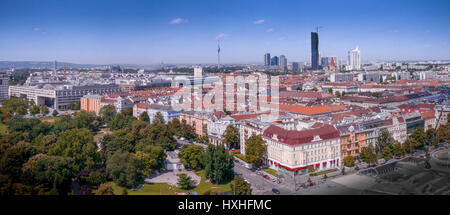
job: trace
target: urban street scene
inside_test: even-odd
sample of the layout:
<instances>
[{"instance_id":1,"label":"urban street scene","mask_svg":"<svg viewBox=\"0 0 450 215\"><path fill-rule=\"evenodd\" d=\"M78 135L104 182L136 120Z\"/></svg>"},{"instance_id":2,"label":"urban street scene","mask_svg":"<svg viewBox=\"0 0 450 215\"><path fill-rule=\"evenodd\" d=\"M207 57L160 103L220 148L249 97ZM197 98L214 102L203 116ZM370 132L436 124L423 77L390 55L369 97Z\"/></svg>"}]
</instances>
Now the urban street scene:
<instances>
[{"instance_id":1,"label":"urban street scene","mask_svg":"<svg viewBox=\"0 0 450 215\"><path fill-rule=\"evenodd\" d=\"M0 156L0 196L35 195L261 195L450 195L450 3L446 1L320 1L234 1L118 1L114 0L76 1L20 1L0 0Z\"/></svg>"}]
</instances>

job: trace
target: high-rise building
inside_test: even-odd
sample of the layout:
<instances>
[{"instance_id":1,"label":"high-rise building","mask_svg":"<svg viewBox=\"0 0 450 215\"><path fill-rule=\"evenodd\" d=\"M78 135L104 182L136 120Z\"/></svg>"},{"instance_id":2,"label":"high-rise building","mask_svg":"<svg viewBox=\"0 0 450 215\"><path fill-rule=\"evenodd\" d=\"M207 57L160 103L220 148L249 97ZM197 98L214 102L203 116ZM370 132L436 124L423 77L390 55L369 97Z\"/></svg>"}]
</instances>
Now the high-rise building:
<instances>
[{"instance_id":1,"label":"high-rise building","mask_svg":"<svg viewBox=\"0 0 450 215\"><path fill-rule=\"evenodd\" d=\"M266 66L270 66L271 64L271 60L270 53L266 53L264 56L264 65Z\"/></svg>"},{"instance_id":2,"label":"high-rise building","mask_svg":"<svg viewBox=\"0 0 450 215\"><path fill-rule=\"evenodd\" d=\"M287 72L288 68L287 70L287 59L284 55L280 55L279 66L280 68L283 72Z\"/></svg>"},{"instance_id":3,"label":"high-rise building","mask_svg":"<svg viewBox=\"0 0 450 215\"><path fill-rule=\"evenodd\" d=\"M7 74L1 73L0 74L0 102L4 101L3 100L8 98L8 86L9 76Z\"/></svg>"},{"instance_id":4,"label":"high-rise building","mask_svg":"<svg viewBox=\"0 0 450 215\"><path fill-rule=\"evenodd\" d=\"M318 70L319 68L319 43L318 32L311 32L311 61L312 69L314 70Z\"/></svg>"},{"instance_id":5,"label":"high-rise building","mask_svg":"<svg viewBox=\"0 0 450 215\"><path fill-rule=\"evenodd\" d=\"M348 56L349 60L349 64L350 68L354 70L358 70L361 69L360 54L360 50L359 52L358 46L356 49L349 51Z\"/></svg>"},{"instance_id":6,"label":"high-rise building","mask_svg":"<svg viewBox=\"0 0 450 215\"><path fill-rule=\"evenodd\" d=\"M299 71L299 63L297 62L293 62L292 65L292 70L295 71Z\"/></svg>"},{"instance_id":7,"label":"high-rise building","mask_svg":"<svg viewBox=\"0 0 450 215\"><path fill-rule=\"evenodd\" d=\"M276 56L275 56L271 58L271 65L274 66L278 66L279 62L279 58Z\"/></svg>"}]
</instances>

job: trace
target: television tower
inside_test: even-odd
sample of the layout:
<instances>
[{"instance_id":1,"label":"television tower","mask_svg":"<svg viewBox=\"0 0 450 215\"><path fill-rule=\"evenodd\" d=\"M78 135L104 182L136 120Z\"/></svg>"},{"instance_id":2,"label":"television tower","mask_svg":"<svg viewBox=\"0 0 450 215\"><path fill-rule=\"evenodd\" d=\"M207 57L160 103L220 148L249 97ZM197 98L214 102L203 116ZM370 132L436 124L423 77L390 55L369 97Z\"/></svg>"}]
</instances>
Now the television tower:
<instances>
[{"instance_id":1,"label":"television tower","mask_svg":"<svg viewBox=\"0 0 450 215\"><path fill-rule=\"evenodd\" d=\"M220 69L220 40L218 40L218 63L217 68Z\"/></svg>"}]
</instances>

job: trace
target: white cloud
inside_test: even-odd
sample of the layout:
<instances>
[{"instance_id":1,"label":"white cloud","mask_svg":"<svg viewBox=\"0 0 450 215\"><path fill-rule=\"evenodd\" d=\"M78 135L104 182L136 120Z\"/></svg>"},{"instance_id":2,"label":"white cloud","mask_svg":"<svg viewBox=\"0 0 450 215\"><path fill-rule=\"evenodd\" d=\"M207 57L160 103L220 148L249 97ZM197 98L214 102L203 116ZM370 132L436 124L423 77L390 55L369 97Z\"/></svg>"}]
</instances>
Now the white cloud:
<instances>
[{"instance_id":1,"label":"white cloud","mask_svg":"<svg viewBox=\"0 0 450 215\"><path fill-rule=\"evenodd\" d=\"M270 28L265 31L269 33L275 32L274 31L274 29L272 28Z\"/></svg>"},{"instance_id":2,"label":"white cloud","mask_svg":"<svg viewBox=\"0 0 450 215\"><path fill-rule=\"evenodd\" d=\"M174 24L182 24L187 23L190 21L187 19L180 18L176 18L172 20L169 24L173 25Z\"/></svg>"},{"instance_id":3,"label":"white cloud","mask_svg":"<svg viewBox=\"0 0 450 215\"><path fill-rule=\"evenodd\" d=\"M41 29L37 27L35 27L34 26L33 31L41 31Z\"/></svg>"},{"instance_id":4,"label":"white cloud","mask_svg":"<svg viewBox=\"0 0 450 215\"><path fill-rule=\"evenodd\" d=\"M280 37L279 40L284 40L286 38L284 37Z\"/></svg>"},{"instance_id":5,"label":"white cloud","mask_svg":"<svg viewBox=\"0 0 450 215\"><path fill-rule=\"evenodd\" d=\"M216 36L216 40L223 39L229 38L228 37L229 35L222 33Z\"/></svg>"},{"instance_id":6,"label":"white cloud","mask_svg":"<svg viewBox=\"0 0 450 215\"><path fill-rule=\"evenodd\" d=\"M393 29L395 30L390 30L390 32L395 33L399 33L401 31L397 29Z\"/></svg>"},{"instance_id":7,"label":"white cloud","mask_svg":"<svg viewBox=\"0 0 450 215\"><path fill-rule=\"evenodd\" d=\"M263 19L255 21L254 20L254 24L262 24L266 21Z\"/></svg>"}]
</instances>

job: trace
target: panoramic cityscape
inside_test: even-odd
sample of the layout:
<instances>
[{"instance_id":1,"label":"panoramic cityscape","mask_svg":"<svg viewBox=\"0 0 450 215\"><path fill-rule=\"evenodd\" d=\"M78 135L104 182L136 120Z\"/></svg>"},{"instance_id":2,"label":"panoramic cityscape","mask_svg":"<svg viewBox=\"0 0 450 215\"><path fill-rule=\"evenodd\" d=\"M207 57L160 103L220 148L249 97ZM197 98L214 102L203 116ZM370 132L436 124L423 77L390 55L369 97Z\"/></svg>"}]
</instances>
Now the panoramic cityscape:
<instances>
[{"instance_id":1,"label":"panoramic cityscape","mask_svg":"<svg viewBox=\"0 0 450 215\"><path fill-rule=\"evenodd\" d=\"M1 1L0 6L0 28L4 29L0 37L0 195L258 195L437 195L450 195L450 54L449 50L450 2L437 0L432 4L422 1L351 1L314 3L303 1L281 1L279 5L268 5L269 1L232 1L228 2L202 1ZM187 200L178 208L191 209ZM246 209L254 207L253 202L245 202ZM209 211L213 206L206 203L202 209ZM261 208L271 209L265 202Z\"/></svg>"}]
</instances>

